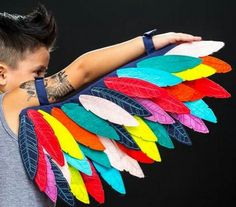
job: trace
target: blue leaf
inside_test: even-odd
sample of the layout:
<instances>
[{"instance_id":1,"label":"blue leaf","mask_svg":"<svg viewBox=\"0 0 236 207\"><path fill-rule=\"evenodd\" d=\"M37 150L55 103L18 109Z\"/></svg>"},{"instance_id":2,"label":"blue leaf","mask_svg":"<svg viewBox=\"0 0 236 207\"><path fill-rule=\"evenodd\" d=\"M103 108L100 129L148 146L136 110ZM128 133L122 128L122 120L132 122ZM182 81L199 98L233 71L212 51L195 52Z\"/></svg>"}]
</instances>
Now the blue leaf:
<instances>
[{"instance_id":1,"label":"blue leaf","mask_svg":"<svg viewBox=\"0 0 236 207\"><path fill-rule=\"evenodd\" d=\"M126 192L122 177L119 171L114 168L107 168L95 162L93 162L94 166L98 172L99 172L101 176L113 189L122 194L126 194Z\"/></svg>"},{"instance_id":2,"label":"blue leaf","mask_svg":"<svg viewBox=\"0 0 236 207\"><path fill-rule=\"evenodd\" d=\"M47 154L47 156L51 164L53 172L54 172L56 182L58 193L58 197L59 197L64 201L70 206L74 207L75 201L74 202L74 197L71 192L70 189L69 185L67 181L64 177L61 171L57 166L51 159Z\"/></svg>"},{"instance_id":3,"label":"blue leaf","mask_svg":"<svg viewBox=\"0 0 236 207\"><path fill-rule=\"evenodd\" d=\"M97 96L104 98L111 101L115 103L133 115L144 116L151 116L152 114L145 108L135 100L132 98L122 93L103 87L93 87L91 90L91 94Z\"/></svg>"},{"instance_id":4,"label":"blue leaf","mask_svg":"<svg viewBox=\"0 0 236 207\"><path fill-rule=\"evenodd\" d=\"M165 125L166 128L171 138L173 138L182 143L188 145L192 145L192 143L186 131L183 126L180 122L176 120L175 123L169 125Z\"/></svg>"},{"instance_id":5,"label":"blue leaf","mask_svg":"<svg viewBox=\"0 0 236 207\"><path fill-rule=\"evenodd\" d=\"M210 122L216 123L217 121L217 119L214 113L205 102L201 99L198 100L190 102L186 102L184 103L190 110L192 115L194 115L200 118Z\"/></svg>"},{"instance_id":6,"label":"blue leaf","mask_svg":"<svg viewBox=\"0 0 236 207\"><path fill-rule=\"evenodd\" d=\"M18 138L19 148L24 167L29 178L32 180L34 179L37 171L38 161L38 145L37 138L35 133L33 124L26 114L21 114L20 117L19 134Z\"/></svg>"},{"instance_id":7,"label":"blue leaf","mask_svg":"<svg viewBox=\"0 0 236 207\"><path fill-rule=\"evenodd\" d=\"M92 174L91 166L90 165L88 161L84 155L83 159L77 159L64 152L65 153L63 153L66 159L67 163L68 163L75 168L80 171L86 174L87 175L91 176Z\"/></svg>"},{"instance_id":8,"label":"blue leaf","mask_svg":"<svg viewBox=\"0 0 236 207\"><path fill-rule=\"evenodd\" d=\"M123 128L123 126L117 124L111 123L110 123L117 132L120 138L119 140L116 140L120 143L124 145L128 148L129 148L133 149L138 150L140 149L135 142L131 136L126 130L126 129Z\"/></svg>"},{"instance_id":9,"label":"blue leaf","mask_svg":"<svg viewBox=\"0 0 236 207\"><path fill-rule=\"evenodd\" d=\"M118 70L117 69L117 73L118 77L128 77L140 79L154 84L160 87L171 86L177 85L183 81L182 79L168 72L148 67L150 68L122 68Z\"/></svg>"}]
</instances>

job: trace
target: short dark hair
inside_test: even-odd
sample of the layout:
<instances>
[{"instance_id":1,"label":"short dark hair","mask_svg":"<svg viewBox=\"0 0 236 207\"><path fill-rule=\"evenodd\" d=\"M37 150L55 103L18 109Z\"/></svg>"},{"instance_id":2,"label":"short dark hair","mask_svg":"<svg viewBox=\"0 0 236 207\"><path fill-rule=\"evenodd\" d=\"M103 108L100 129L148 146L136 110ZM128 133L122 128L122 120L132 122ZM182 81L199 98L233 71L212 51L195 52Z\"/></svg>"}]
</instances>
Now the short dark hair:
<instances>
[{"instance_id":1,"label":"short dark hair","mask_svg":"<svg viewBox=\"0 0 236 207\"><path fill-rule=\"evenodd\" d=\"M55 19L51 12L48 12L44 5L38 3L37 7L30 13L26 15L10 14L6 12L0 13L0 60L9 66L13 68L17 67L18 60L22 60L24 57L24 53L28 50L33 51L41 46L46 47L50 52L55 50L54 45L56 40L57 32L57 27Z\"/></svg>"}]
</instances>

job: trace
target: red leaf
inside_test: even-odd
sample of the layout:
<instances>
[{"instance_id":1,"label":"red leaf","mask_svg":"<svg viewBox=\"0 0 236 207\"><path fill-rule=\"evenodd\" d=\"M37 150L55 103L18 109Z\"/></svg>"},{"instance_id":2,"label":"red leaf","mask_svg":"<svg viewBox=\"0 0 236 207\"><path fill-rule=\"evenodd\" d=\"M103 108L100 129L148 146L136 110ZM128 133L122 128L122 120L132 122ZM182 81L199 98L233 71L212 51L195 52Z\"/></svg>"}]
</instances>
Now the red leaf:
<instances>
[{"instance_id":1,"label":"red leaf","mask_svg":"<svg viewBox=\"0 0 236 207\"><path fill-rule=\"evenodd\" d=\"M39 142L48 153L51 157L53 159L61 166L64 166L64 158L63 153L60 146L59 142L53 130L49 124L45 121L43 117L39 112L35 110L29 109L27 112L27 114L32 121L33 122L36 135Z\"/></svg>"},{"instance_id":2,"label":"red leaf","mask_svg":"<svg viewBox=\"0 0 236 207\"><path fill-rule=\"evenodd\" d=\"M162 95L166 93L163 89L153 84L146 81L134 78L120 77L108 77L104 79L104 81L105 85L109 88L120 92L125 94L131 97L148 98L160 97Z\"/></svg>"},{"instance_id":3,"label":"red leaf","mask_svg":"<svg viewBox=\"0 0 236 207\"><path fill-rule=\"evenodd\" d=\"M130 149L121 144L117 142L116 141L117 146L124 152L131 157L139 162L149 164L154 163L154 161L141 151L140 150L136 150Z\"/></svg>"},{"instance_id":4,"label":"red leaf","mask_svg":"<svg viewBox=\"0 0 236 207\"><path fill-rule=\"evenodd\" d=\"M102 183L99 176L98 175L92 163L89 161L92 171L92 175L90 176L85 174L81 172L80 172L86 187L87 191L97 202L101 204L104 203L105 199L104 192L103 188Z\"/></svg>"},{"instance_id":5,"label":"red leaf","mask_svg":"<svg viewBox=\"0 0 236 207\"><path fill-rule=\"evenodd\" d=\"M163 96L160 98L156 98L152 99L153 101L166 111L179 114L189 114L190 112L190 110L180 101L174 97L169 95L167 96Z\"/></svg>"},{"instance_id":6,"label":"red leaf","mask_svg":"<svg viewBox=\"0 0 236 207\"><path fill-rule=\"evenodd\" d=\"M164 89L153 84L139 79L134 78L118 77L120 78L114 77L109 77L104 79L104 83L108 88L113 89L120 92L132 97L144 98L148 98L152 99L164 109L164 110L175 113L190 113L189 109L180 101L168 94L168 92Z\"/></svg>"},{"instance_id":7,"label":"red leaf","mask_svg":"<svg viewBox=\"0 0 236 207\"><path fill-rule=\"evenodd\" d=\"M197 80L191 81L189 81L185 83L187 85L198 91L205 96L219 98L227 98L231 97L230 93L227 92L223 87L211 80L207 78L202 78Z\"/></svg>"},{"instance_id":8,"label":"red leaf","mask_svg":"<svg viewBox=\"0 0 236 207\"><path fill-rule=\"evenodd\" d=\"M43 149L40 143L38 143L38 163L37 170L35 178L35 182L36 182L40 190L44 192L46 188L47 184L47 167L45 157L43 150Z\"/></svg>"}]
</instances>

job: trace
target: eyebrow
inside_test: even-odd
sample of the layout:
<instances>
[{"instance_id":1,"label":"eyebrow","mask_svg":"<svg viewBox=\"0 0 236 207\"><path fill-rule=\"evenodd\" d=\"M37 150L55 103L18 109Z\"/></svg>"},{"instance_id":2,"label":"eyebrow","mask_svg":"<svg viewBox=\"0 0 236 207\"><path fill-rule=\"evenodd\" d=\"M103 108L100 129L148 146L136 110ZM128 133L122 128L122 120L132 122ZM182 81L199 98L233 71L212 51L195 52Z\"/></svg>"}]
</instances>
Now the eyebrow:
<instances>
[{"instance_id":1,"label":"eyebrow","mask_svg":"<svg viewBox=\"0 0 236 207\"><path fill-rule=\"evenodd\" d=\"M47 68L47 67L43 65L40 65L33 68L37 69L35 70L40 70L41 69L46 70Z\"/></svg>"}]
</instances>

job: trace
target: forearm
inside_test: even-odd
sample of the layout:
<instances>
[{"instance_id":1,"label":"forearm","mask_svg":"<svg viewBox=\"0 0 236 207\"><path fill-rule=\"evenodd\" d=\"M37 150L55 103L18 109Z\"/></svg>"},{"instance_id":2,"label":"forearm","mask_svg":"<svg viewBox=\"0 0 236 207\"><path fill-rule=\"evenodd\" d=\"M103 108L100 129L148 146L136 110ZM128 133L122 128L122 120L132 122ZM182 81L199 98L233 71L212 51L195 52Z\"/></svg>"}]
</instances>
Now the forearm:
<instances>
[{"instance_id":1,"label":"forearm","mask_svg":"<svg viewBox=\"0 0 236 207\"><path fill-rule=\"evenodd\" d=\"M111 46L105 47L88 52L82 55L75 60L79 63L80 67L87 72L87 81L89 82L112 71L128 62L129 62L145 53L145 49L144 44L141 36L139 36L134 38L127 41L116 44Z\"/></svg>"}]
</instances>

